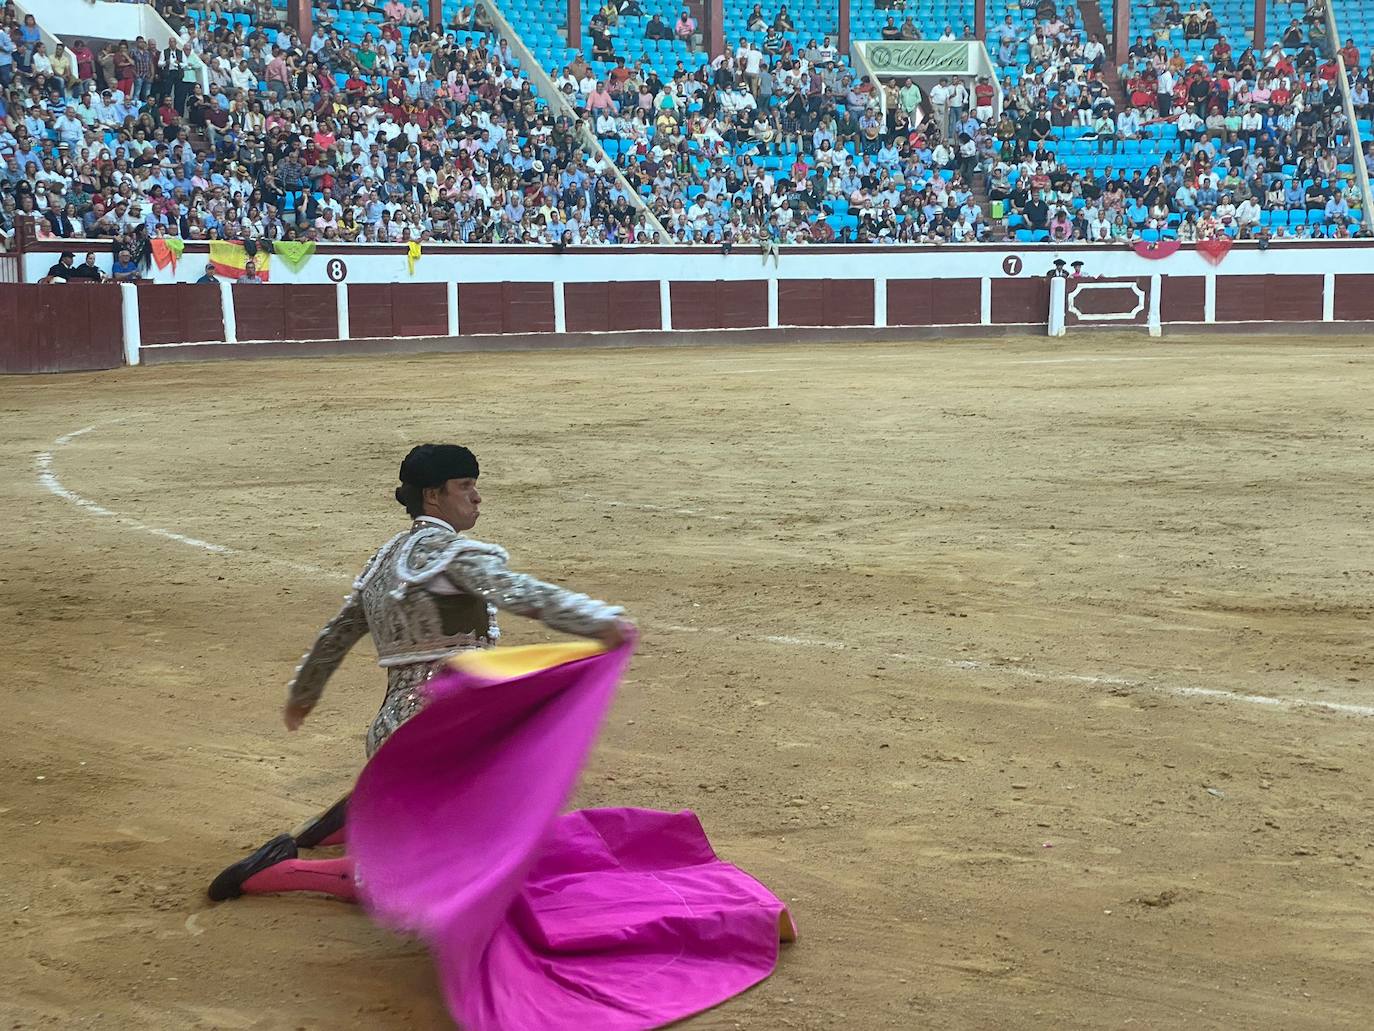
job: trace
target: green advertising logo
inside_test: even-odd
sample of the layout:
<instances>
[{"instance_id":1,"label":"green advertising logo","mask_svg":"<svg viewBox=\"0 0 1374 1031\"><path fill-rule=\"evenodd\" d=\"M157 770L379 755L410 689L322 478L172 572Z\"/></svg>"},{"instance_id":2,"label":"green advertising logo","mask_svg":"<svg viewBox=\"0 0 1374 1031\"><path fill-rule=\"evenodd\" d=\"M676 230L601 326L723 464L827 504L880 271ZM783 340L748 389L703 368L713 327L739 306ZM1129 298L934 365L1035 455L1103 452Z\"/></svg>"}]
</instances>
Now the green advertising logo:
<instances>
[{"instance_id":1,"label":"green advertising logo","mask_svg":"<svg viewBox=\"0 0 1374 1031\"><path fill-rule=\"evenodd\" d=\"M870 67L878 74L968 74L970 70L969 44L965 42L910 42L876 41L865 43L865 56Z\"/></svg>"}]
</instances>

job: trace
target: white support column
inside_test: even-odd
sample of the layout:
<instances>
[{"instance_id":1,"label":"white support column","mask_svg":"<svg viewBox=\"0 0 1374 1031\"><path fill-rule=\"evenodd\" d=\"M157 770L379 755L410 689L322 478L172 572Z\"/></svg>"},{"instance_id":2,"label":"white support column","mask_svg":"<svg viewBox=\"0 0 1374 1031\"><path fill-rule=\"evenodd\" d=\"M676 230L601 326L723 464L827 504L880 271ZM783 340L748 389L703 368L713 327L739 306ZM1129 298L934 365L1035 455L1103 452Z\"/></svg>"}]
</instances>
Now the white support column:
<instances>
[{"instance_id":1,"label":"white support column","mask_svg":"<svg viewBox=\"0 0 1374 1031\"><path fill-rule=\"evenodd\" d=\"M1209 273L1204 278L1205 289L1204 294L1204 323L1215 323L1216 277L1215 273Z\"/></svg>"},{"instance_id":2,"label":"white support column","mask_svg":"<svg viewBox=\"0 0 1374 1031\"><path fill-rule=\"evenodd\" d=\"M887 326L887 278L874 278L874 327L883 328Z\"/></svg>"},{"instance_id":3,"label":"white support column","mask_svg":"<svg viewBox=\"0 0 1374 1031\"><path fill-rule=\"evenodd\" d=\"M139 302L136 284L127 283L119 284L121 303L121 323L125 362L131 367L140 365L141 339L141 329Z\"/></svg>"},{"instance_id":4,"label":"white support column","mask_svg":"<svg viewBox=\"0 0 1374 1031\"><path fill-rule=\"evenodd\" d=\"M563 281L554 281L553 286L554 316L554 331L559 334L566 333L565 293Z\"/></svg>"},{"instance_id":5,"label":"white support column","mask_svg":"<svg viewBox=\"0 0 1374 1031\"><path fill-rule=\"evenodd\" d=\"M767 307L768 328L777 328L779 324L778 280L774 277L767 280Z\"/></svg>"},{"instance_id":6,"label":"white support column","mask_svg":"<svg viewBox=\"0 0 1374 1031\"><path fill-rule=\"evenodd\" d=\"M1323 304L1322 319L1325 323L1334 321L1335 273L1326 273L1323 278Z\"/></svg>"},{"instance_id":7,"label":"white support column","mask_svg":"<svg viewBox=\"0 0 1374 1031\"><path fill-rule=\"evenodd\" d=\"M1160 337L1162 333L1162 277L1159 273L1150 276L1148 306L1147 326L1150 337Z\"/></svg>"},{"instance_id":8,"label":"white support column","mask_svg":"<svg viewBox=\"0 0 1374 1031\"><path fill-rule=\"evenodd\" d=\"M336 286L337 335L339 340L347 340L351 338L351 330L348 293L348 288L346 282L338 282Z\"/></svg>"},{"instance_id":9,"label":"white support column","mask_svg":"<svg viewBox=\"0 0 1374 1031\"><path fill-rule=\"evenodd\" d=\"M226 280L219 283L225 343L234 343L238 342L236 316L233 299L232 284Z\"/></svg>"},{"instance_id":10,"label":"white support column","mask_svg":"<svg viewBox=\"0 0 1374 1031\"><path fill-rule=\"evenodd\" d=\"M673 331L670 280L659 280L659 290L661 314L661 327L663 331Z\"/></svg>"},{"instance_id":11,"label":"white support column","mask_svg":"<svg viewBox=\"0 0 1374 1031\"><path fill-rule=\"evenodd\" d=\"M980 291L980 324L986 326L992 324L992 290L990 277L982 277Z\"/></svg>"},{"instance_id":12,"label":"white support column","mask_svg":"<svg viewBox=\"0 0 1374 1031\"><path fill-rule=\"evenodd\" d=\"M1063 277L1057 276L1050 279L1050 295L1047 334L1052 337L1063 337L1066 332L1065 326L1066 300L1067 293L1066 288L1067 280Z\"/></svg>"},{"instance_id":13,"label":"white support column","mask_svg":"<svg viewBox=\"0 0 1374 1031\"><path fill-rule=\"evenodd\" d=\"M447 326L448 336L458 337L460 329L458 297L458 283L449 281L446 285L447 320Z\"/></svg>"}]
</instances>

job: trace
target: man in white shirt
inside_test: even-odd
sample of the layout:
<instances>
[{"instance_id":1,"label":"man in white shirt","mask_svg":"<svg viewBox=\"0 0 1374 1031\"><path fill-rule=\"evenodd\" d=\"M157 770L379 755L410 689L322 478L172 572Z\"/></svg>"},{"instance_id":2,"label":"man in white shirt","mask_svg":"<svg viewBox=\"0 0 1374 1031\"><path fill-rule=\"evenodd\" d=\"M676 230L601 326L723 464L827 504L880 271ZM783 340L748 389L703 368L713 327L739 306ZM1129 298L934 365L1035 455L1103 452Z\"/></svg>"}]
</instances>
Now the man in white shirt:
<instances>
[{"instance_id":1,"label":"man in white shirt","mask_svg":"<svg viewBox=\"0 0 1374 1031\"><path fill-rule=\"evenodd\" d=\"M1173 91L1175 84L1174 74L1166 66L1158 73L1156 90L1158 110L1159 114L1165 116L1169 115L1172 111Z\"/></svg>"},{"instance_id":2,"label":"man in white shirt","mask_svg":"<svg viewBox=\"0 0 1374 1031\"><path fill-rule=\"evenodd\" d=\"M744 55L744 74L750 93L757 97L759 88L759 79L763 64L763 52L755 45L749 44Z\"/></svg>"},{"instance_id":3,"label":"man in white shirt","mask_svg":"<svg viewBox=\"0 0 1374 1031\"><path fill-rule=\"evenodd\" d=\"M935 123L940 129L943 134L948 132L951 89L947 79L941 78L929 91L928 98L932 106Z\"/></svg>"},{"instance_id":4,"label":"man in white shirt","mask_svg":"<svg viewBox=\"0 0 1374 1031\"><path fill-rule=\"evenodd\" d=\"M1235 216L1236 224L1241 228L1257 226L1260 221L1261 209L1254 197L1248 197L1236 208Z\"/></svg>"}]
</instances>

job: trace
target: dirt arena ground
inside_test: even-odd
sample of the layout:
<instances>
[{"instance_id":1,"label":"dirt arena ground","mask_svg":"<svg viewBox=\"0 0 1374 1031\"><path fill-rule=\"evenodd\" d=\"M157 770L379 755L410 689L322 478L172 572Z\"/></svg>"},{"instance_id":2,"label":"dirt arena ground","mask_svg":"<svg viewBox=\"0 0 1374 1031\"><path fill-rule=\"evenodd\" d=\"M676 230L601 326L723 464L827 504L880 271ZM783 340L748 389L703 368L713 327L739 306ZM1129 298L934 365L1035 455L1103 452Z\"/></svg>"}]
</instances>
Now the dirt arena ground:
<instances>
[{"instance_id":1,"label":"dirt arena ground","mask_svg":"<svg viewBox=\"0 0 1374 1031\"><path fill-rule=\"evenodd\" d=\"M628 605L645 630L642 646L577 801L697 809L719 850L791 900L803 937L764 985L693 1022L691 1029L1052 1028L1366 1028L1374 1005L1374 805L1371 536L1374 352L1352 338L1149 340L1111 335L1074 340L490 355L203 365L1 381L0 520L5 736L0 783L0 1028L410 1029L447 1027L423 948L374 929L357 908L314 897L250 899L213 908L201 893L220 866L336 798L354 776L382 680L365 645L348 661L300 735L277 722L285 680L359 565L402 521L390 495L400 455L425 438L470 442L484 462L481 535L507 545L518 566ZM539 640L543 629L508 617L510 640Z\"/></svg>"}]
</instances>

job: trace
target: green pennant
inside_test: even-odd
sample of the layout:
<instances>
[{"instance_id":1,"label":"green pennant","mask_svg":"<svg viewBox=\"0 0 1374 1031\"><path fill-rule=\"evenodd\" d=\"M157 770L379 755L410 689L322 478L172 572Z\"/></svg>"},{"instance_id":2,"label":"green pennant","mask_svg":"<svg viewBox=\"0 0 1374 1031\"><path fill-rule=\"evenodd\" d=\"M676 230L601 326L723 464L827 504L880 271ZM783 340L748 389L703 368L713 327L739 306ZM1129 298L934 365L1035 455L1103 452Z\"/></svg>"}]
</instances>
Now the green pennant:
<instances>
[{"instance_id":1,"label":"green pennant","mask_svg":"<svg viewBox=\"0 0 1374 1031\"><path fill-rule=\"evenodd\" d=\"M273 245L273 252L294 272L298 272L308 262L315 252L316 246L315 242L309 241L275 241Z\"/></svg>"}]
</instances>

